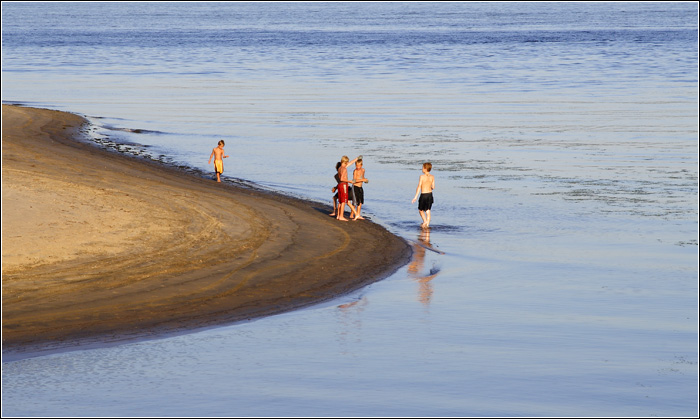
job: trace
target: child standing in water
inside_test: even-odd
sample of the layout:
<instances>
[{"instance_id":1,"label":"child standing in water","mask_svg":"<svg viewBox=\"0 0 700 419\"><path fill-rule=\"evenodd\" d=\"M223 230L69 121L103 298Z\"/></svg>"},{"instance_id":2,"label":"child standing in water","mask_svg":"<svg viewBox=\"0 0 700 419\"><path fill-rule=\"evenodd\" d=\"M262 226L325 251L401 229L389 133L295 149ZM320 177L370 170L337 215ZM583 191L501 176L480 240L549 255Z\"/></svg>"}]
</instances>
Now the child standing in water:
<instances>
[{"instance_id":1,"label":"child standing in water","mask_svg":"<svg viewBox=\"0 0 700 419\"><path fill-rule=\"evenodd\" d=\"M229 156L224 154L224 147L225 143L222 139L218 142L218 146L213 149L211 154L209 158L208 164L211 164L212 157L214 157L215 172L217 178L217 182L221 182L220 176L223 172L223 158L228 158Z\"/></svg>"},{"instance_id":2,"label":"child standing in water","mask_svg":"<svg viewBox=\"0 0 700 419\"><path fill-rule=\"evenodd\" d=\"M432 192L435 186L435 181L434 176L430 174L432 168L432 164L428 162L423 164L422 169L422 174L420 177L415 196L412 201L414 204L418 198L419 200L419 213L423 221L421 225L422 228L428 228L431 220L431 209L433 202L433 197Z\"/></svg>"}]
</instances>

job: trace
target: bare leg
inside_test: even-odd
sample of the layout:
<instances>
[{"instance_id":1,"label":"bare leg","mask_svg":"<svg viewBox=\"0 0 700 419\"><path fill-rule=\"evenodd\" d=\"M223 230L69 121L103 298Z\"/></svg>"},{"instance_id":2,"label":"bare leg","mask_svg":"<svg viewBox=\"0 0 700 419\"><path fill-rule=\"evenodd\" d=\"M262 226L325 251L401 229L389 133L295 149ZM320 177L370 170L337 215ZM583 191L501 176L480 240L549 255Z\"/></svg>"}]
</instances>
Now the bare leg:
<instances>
[{"instance_id":1,"label":"bare leg","mask_svg":"<svg viewBox=\"0 0 700 419\"><path fill-rule=\"evenodd\" d=\"M350 217L353 218L355 215L356 217L357 212L354 206L353 206L349 200L347 204L351 211Z\"/></svg>"},{"instance_id":2,"label":"bare leg","mask_svg":"<svg viewBox=\"0 0 700 419\"><path fill-rule=\"evenodd\" d=\"M345 203L340 202L342 203L339 203L338 210L337 219L341 221L349 221L344 217Z\"/></svg>"},{"instance_id":3,"label":"bare leg","mask_svg":"<svg viewBox=\"0 0 700 419\"><path fill-rule=\"evenodd\" d=\"M337 198L335 196L333 199L333 212L329 215L335 217L336 215L337 206L338 206L337 202Z\"/></svg>"},{"instance_id":4,"label":"bare leg","mask_svg":"<svg viewBox=\"0 0 700 419\"><path fill-rule=\"evenodd\" d=\"M362 204L358 204L355 218L353 220L364 219L361 215L361 210Z\"/></svg>"},{"instance_id":5,"label":"bare leg","mask_svg":"<svg viewBox=\"0 0 700 419\"><path fill-rule=\"evenodd\" d=\"M432 211L428 210L426 212L426 217L425 228L428 228L430 224L431 218L431 212Z\"/></svg>"},{"instance_id":6,"label":"bare leg","mask_svg":"<svg viewBox=\"0 0 700 419\"><path fill-rule=\"evenodd\" d=\"M421 227L425 227L427 222L426 215L425 211L419 211L419 213L423 222L421 225Z\"/></svg>"}]
</instances>

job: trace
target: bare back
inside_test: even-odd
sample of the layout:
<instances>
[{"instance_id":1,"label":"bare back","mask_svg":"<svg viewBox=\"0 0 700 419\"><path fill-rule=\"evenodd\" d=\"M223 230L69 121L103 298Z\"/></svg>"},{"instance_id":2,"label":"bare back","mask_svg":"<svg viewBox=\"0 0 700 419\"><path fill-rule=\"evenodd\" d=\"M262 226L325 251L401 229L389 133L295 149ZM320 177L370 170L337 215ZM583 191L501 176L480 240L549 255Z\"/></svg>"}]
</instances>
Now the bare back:
<instances>
[{"instance_id":1,"label":"bare back","mask_svg":"<svg viewBox=\"0 0 700 419\"><path fill-rule=\"evenodd\" d=\"M432 193L435 183L435 179L433 175L428 174L424 174L420 176L419 182L419 186L421 193Z\"/></svg>"},{"instance_id":2,"label":"bare back","mask_svg":"<svg viewBox=\"0 0 700 419\"><path fill-rule=\"evenodd\" d=\"M220 160L222 160L222 158L224 154L224 149L219 147L215 147L212 152L213 156L214 154L215 161Z\"/></svg>"}]
</instances>

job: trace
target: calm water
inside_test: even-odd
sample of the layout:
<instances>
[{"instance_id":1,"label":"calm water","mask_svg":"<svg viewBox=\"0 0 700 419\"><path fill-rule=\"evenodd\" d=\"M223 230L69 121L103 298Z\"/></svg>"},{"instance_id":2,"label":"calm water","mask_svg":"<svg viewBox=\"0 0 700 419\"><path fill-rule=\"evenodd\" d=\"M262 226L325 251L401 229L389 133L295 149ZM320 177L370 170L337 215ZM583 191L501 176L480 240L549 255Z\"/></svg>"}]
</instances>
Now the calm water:
<instances>
[{"instance_id":1,"label":"calm water","mask_svg":"<svg viewBox=\"0 0 700 419\"><path fill-rule=\"evenodd\" d=\"M183 166L206 177L213 171L206 161L219 138L227 142L227 181L249 183L330 204L335 162L343 155L365 155L367 211L370 218L409 240L429 244L444 255L416 246L414 261L389 278L327 304L264 319L174 337L2 362L2 413L7 416L697 416L698 407L698 6L694 3L130 3L2 3L2 101L79 113L96 124L91 136L100 143ZM422 234L418 212L411 202L423 161L432 161L437 181L432 230Z\"/></svg>"}]
</instances>

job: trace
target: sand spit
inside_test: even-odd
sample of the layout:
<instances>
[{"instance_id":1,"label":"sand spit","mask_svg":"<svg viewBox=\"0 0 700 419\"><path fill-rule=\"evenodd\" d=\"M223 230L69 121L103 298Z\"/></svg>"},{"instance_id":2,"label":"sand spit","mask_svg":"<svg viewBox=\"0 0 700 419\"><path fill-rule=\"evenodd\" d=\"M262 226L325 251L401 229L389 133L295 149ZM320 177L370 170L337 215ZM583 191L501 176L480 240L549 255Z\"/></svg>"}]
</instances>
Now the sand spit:
<instances>
[{"instance_id":1,"label":"sand spit","mask_svg":"<svg viewBox=\"0 0 700 419\"><path fill-rule=\"evenodd\" d=\"M86 121L79 116L63 112L2 105L2 334L4 354L69 347L74 345L144 337L245 320L292 310L347 293L388 275L410 260L410 245L378 225L367 221L341 223L328 216L323 205L278 195L244 189L188 174L159 164L105 150L74 139Z\"/></svg>"}]
</instances>

